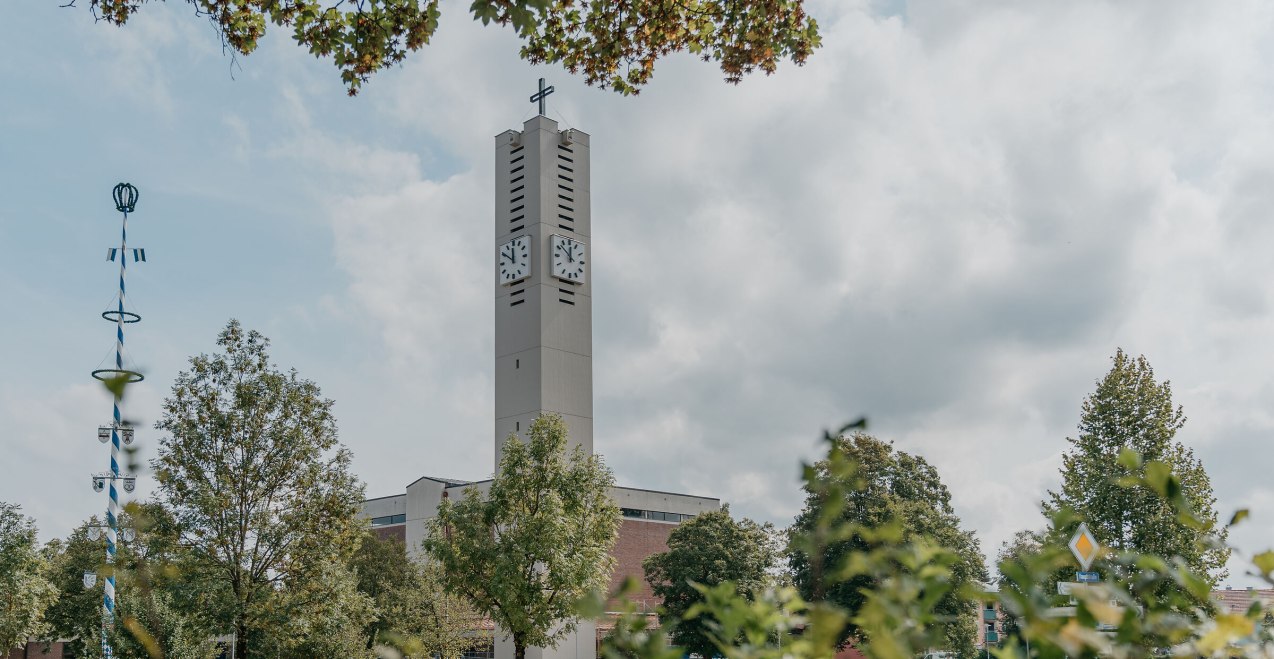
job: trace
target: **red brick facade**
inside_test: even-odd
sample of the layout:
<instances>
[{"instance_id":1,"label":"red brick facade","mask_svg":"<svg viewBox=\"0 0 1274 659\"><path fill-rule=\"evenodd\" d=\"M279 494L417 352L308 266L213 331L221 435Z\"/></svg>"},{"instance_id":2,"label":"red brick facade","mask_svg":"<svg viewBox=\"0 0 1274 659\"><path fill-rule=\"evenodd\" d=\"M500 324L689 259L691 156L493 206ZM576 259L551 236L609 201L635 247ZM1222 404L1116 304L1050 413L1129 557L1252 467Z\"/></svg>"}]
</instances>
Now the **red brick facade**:
<instances>
[{"instance_id":1,"label":"red brick facade","mask_svg":"<svg viewBox=\"0 0 1274 659\"><path fill-rule=\"evenodd\" d=\"M625 518L622 521L613 554L616 559L616 566L612 576L610 589L612 592L621 585L625 578L631 576L636 580L641 588L628 597L638 602L638 610L653 612L661 602L654 595L645 580L641 562L648 556L667 550L667 538L676 525L674 524Z\"/></svg>"},{"instance_id":2,"label":"red brick facade","mask_svg":"<svg viewBox=\"0 0 1274 659\"><path fill-rule=\"evenodd\" d=\"M47 645L42 642L31 642L23 649L13 649L6 655L4 655L5 659L60 659L64 656L63 649L63 644L60 642L52 642Z\"/></svg>"},{"instance_id":3,"label":"red brick facade","mask_svg":"<svg viewBox=\"0 0 1274 659\"><path fill-rule=\"evenodd\" d=\"M371 528L373 532L380 540L396 539L402 542L406 542L406 524L390 525Z\"/></svg>"}]
</instances>

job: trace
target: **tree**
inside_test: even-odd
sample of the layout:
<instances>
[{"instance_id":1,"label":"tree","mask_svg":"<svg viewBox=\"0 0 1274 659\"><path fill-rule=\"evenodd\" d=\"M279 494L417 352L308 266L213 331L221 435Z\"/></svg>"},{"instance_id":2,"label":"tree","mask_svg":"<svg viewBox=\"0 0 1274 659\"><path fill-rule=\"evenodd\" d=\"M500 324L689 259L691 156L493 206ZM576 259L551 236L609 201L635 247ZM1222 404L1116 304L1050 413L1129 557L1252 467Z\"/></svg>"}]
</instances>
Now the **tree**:
<instances>
[{"instance_id":1,"label":"tree","mask_svg":"<svg viewBox=\"0 0 1274 659\"><path fill-rule=\"evenodd\" d=\"M668 550L648 557L642 562L645 577L655 595L664 601L659 614L661 622L672 627L671 641L689 652L709 658L718 652L707 627L714 621L708 616L685 616L692 607L705 601L702 592L693 585L712 586L732 582L737 593L748 599L760 592L769 582L768 570L773 567L777 554L772 537L772 527L746 519L735 522L726 506L721 509L702 513L676 527L667 538Z\"/></svg>"},{"instance_id":2,"label":"tree","mask_svg":"<svg viewBox=\"0 0 1274 659\"><path fill-rule=\"evenodd\" d=\"M357 592L345 564L357 545L362 522L357 517L363 489L349 470L351 453L339 445L331 400L323 399L317 384L300 378L295 369L284 373L269 362L268 339L232 320L218 337L219 353L192 357L189 370L178 375L156 427L170 434L159 441L158 457L151 463L159 484L158 495L174 515L183 547L185 577L217 597L221 622L237 635L237 658L256 657L259 643L275 648L282 638L303 645L307 638L332 632L330 624L344 622L358 626L347 634L357 638L370 608ZM349 614L329 620L314 619L327 611L324 599L345 603ZM286 620L290 634L282 636L269 626Z\"/></svg>"},{"instance_id":3,"label":"tree","mask_svg":"<svg viewBox=\"0 0 1274 659\"><path fill-rule=\"evenodd\" d=\"M403 584L407 583L413 576L413 566L405 550L405 542L396 538L380 538L369 528L364 531L358 548L351 560L351 566L357 578L357 589L371 600L378 614L364 627L365 649L372 650L380 640L381 635L391 627L391 618L388 612L394 605Z\"/></svg>"},{"instance_id":4,"label":"tree","mask_svg":"<svg viewBox=\"0 0 1274 659\"><path fill-rule=\"evenodd\" d=\"M442 659L459 659L463 652L491 639L472 633L480 627L481 617L464 598L447 590L444 586L440 569L436 563L422 563L411 559L407 554L404 542L396 538L380 538L368 528L351 564L357 576L358 590L373 601L377 614L365 628L363 633L366 649L387 645L393 646L409 658L438 656Z\"/></svg>"},{"instance_id":5,"label":"tree","mask_svg":"<svg viewBox=\"0 0 1274 659\"><path fill-rule=\"evenodd\" d=\"M1013 590L1020 596L1025 596L1022 585L1013 580L1010 575L1015 567L1024 571L1031 563L1031 558L1037 557L1042 553L1047 531L1035 531L1023 530L1015 533L1013 537L1002 544L997 556L997 573L996 584L998 590ZM1003 637L1020 636L1020 623L1017 618L1001 612L1000 624ZM1045 586L1052 587L1053 583Z\"/></svg>"},{"instance_id":6,"label":"tree","mask_svg":"<svg viewBox=\"0 0 1274 659\"><path fill-rule=\"evenodd\" d=\"M1216 503L1208 476L1200 461L1174 435L1187 421L1180 406L1173 405L1170 382L1159 383L1144 355L1132 358L1118 349L1111 370L1097 384L1096 391L1083 401L1078 437L1066 439L1072 446L1063 458L1061 491L1050 491L1042 507L1051 517L1066 509L1073 512L1077 520L1067 528L1057 530L1060 543L1079 521L1085 521L1100 543L1117 551L1134 551L1166 557L1180 557L1194 573L1207 576L1213 586L1225 575L1224 567L1229 555L1228 549L1208 546L1205 541L1210 534L1224 541L1226 530L1217 526ZM1202 525L1191 523L1175 511L1170 502L1149 489L1126 487L1127 480L1145 478L1151 463L1165 463L1180 483L1181 493ZM1140 458L1128 459L1132 451ZM1103 569L1116 569L1106 562Z\"/></svg>"},{"instance_id":7,"label":"tree","mask_svg":"<svg viewBox=\"0 0 1274 659\"><path fill-rule=\"evenodd\" d=\"M116 578L117 601L113 627L108 631L115 657L151 659L149 644L170 659L210 659L218 654L211 640L217 633L215 622L208 613L210 593L185 581L180 560L175 521L160 503L129 503L119 518L119 526L133 534L119 540L112 570ZM59 597L47 613L51 627L48 639L62 638L75 657L100 657L102 590L106 538L89 536L89 528L103 529L100 519L93 517L72 531L66 539L52 542L44 549L52 565L51 577L57 588ZM100 575L92 586L85 586L83 576L86 572Z\"/></svg>"},{"instance_id":8,"label":"tree","mask_svg":"<svg viewBox=\"0 0 1274 659\"><path fill-rule=\"evenodd\" d=\"M532 63L561 64L572 73L583 72L588 85L603 85L625 94L636 93L652 76L656 60L673 52L688 52L709 61L718 61L727 81L737 83L743 75L759 69L772 74L782 58L802 65L820 42L816 21L805 14L802 0L650 0L639 2L612 0L475 0L470 8L475 18L486 24L511 25L523 41L520 56ZM293 38L317 57L333 59L351 96L374 72L401 62L408 54L428 44L439 24L439 0L295 0L280 3L274 0L186 0L198 15L208 17L231 51L246 55L254 51L270 24L291 28ZM123 26L146 0L87 0L95 16Z\"/></svg>"},{"instance_id":9,"label":"tree","mask_svg":"<svg viewBox=\"0 0 1274 659\"><path fill-rule=\"evenodd\" d=\"M846 535L824 544L824 550L812 553L793 543L788 556L797 590L807 600L832 602L855 618L868 600L867 592L879 585L878 577L864 572L847 579L831 579L853 554L870 552L881 543L872 530L906 543L923 539L957 557L950 567L952 585L934 609L950 619L945 625L946 646L964 656L972 656L976 630L974 618L975 600L965 591L988 578L978 541L971 531L962 530L950 502L950 494L936 470L921 457L894 450L892 445L860 432L835 438L835 450L856 465L852 475L844 478L831 471L827 459L812 465L813 479L807 479L805 506L790 529L793 534L813 534L829 506L839 506L838 517ZM845 480L843 501L810 489L809 482ZM850 622L839 637L841 643L866 641L866 630L856 622Z\"/></svg>"},{"instance_id":10,"label":"tree","mask_svg":"<svg viewBox=\"0 0 1274 659\"><path fill-rule=\"evenodd\" d=\"M575 607L587 596L606 587L614 562L610 554L620 523L619 511L609 494L614 478L598 456L586 455L579 446L567 453L566 426L560 417L546 414L533 421L525 444L512 434L505 443L499 469L485 496L477 487L467 487L461 501L443 499L423 547L439 563L446 587L469 598L475 608L513 638L516 659L524 659L527 646L552 647L576 628Z\"/></svg>"},{"instance_id":11,"label":"tree","mask_svg":"<svg viewBox=\"0 0 1274 659\"><path fill-rule=\"evenodd\" d=\"M38 549L34 522L21 514L19 506L0 502L0 653L7 654L10 649L24 645L29 639L39 637L48 628L44 618L46 609L56 598L57 590L47 577L48 563Z\"/></svg>"},{"instance_id":12,"label":"tree","mask_svg":"<svg viewBox=\"0 0 1274 659\"><path fill-rule=\"evenodd\" d=\"M433 656L442 659L460 659L466 651L490 642L491 636L480 632L481 616L467 599L447 589L440 564L408 561L409 577L396 587L385 616L393 621L387 634L408 659L428 659Z\"/></svg>"}]
</instances>

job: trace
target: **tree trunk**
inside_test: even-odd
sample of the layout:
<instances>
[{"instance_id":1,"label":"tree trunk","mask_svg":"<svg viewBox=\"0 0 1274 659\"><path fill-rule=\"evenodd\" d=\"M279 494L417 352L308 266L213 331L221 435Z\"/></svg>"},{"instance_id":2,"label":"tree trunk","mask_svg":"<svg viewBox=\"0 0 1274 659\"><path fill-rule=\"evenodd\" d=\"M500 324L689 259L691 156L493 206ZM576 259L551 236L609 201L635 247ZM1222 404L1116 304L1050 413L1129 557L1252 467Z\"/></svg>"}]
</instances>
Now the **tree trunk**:
<instances>
[{"instance_id":1,"label":"tree trunk","mask_svg":"<svg viewBox=\"0 0 1274 659\"><path fill-rule=\"evenodd\" d=\"M241 615L237 617L235 624L235 638L234 642L235 646L234 655L234 659L246 659L248 655L246 627L246 622L243 616Z\"/></svg>"},{"instance_id":2,"label":"tree trunk","mask_svg":"<svg viewBox=\"0 0 1274 659\"><path fill-rule=\"evenodd\" d=\"M526 651L526 647L524 637L525 636L516 632L513 637L515 648L515 655L514 659L525 659Z\"/></svg>"}]
</instances>

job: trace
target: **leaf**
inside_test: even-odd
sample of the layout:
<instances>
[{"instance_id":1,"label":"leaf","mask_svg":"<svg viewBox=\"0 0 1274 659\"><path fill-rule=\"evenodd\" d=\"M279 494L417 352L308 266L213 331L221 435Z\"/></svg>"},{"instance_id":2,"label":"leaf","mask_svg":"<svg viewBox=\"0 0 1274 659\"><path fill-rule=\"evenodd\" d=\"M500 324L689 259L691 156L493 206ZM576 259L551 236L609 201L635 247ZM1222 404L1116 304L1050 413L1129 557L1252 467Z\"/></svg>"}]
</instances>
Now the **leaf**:
<instances>
[{"instance_id":1,"label":"leaf","mask_svg":"<svg viewBox=\"0 0 1274 659\"><path fill-rule=\"evenodd\" d=\"M1250 516L1250 511L1247 509L1238 509L1233 515L1228 525L1229 526L1235 526L1245 520Z\"/></svg>"},{"instance_id":2,"label":"leaf","mask_svg":"<svg viewBox=\"0 0 1274 659\"><path fill-rule=\"evenodd\" d=\"M1120 448L1120 452L1117 461L1118 464L1130 470L1136 470L1142 466L1142 460L1139 453L1127 447Z\"/></svg>"},{"instance_id":3,"label":"leaf","mask_svg":"<svg viewBox=\"0 0 1274 659\"><path fill-rule=\"evenodd\" d=\"M1253 563L1264 577L1270 578L1274 570L1274 550L1269 550L1253 556Z\"/></svg>"},{"instance_id":4,"label":"leaf","mask_svg":"<svg viewBox=\"0 0 1274 659\"><path fill-rule=\"evenodd\" d=\"M1232 643L1253 633L1254 629L1254 621L1241 615L1226 613L1221 613L1216 616L1215 626L1198 641L1196 646L1200 653L1207 655L1211 655L1224 649Z\"/></svg>"}]
</instances>

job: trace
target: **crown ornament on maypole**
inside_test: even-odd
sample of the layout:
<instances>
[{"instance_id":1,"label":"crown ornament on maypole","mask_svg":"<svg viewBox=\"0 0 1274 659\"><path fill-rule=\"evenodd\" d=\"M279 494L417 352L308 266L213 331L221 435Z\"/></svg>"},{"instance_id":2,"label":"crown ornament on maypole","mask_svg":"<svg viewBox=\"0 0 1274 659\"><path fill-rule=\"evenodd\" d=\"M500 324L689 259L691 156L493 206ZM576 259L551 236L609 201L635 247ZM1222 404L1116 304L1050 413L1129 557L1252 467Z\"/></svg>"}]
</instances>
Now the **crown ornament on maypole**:
<instances>
[{"instance_id":1,"label":"crown ornament on maypole","mask_svg":"<svg viewBox=\"0 0 1274 659\"><path fill-rule=\"evenodd\" d=\"M116 210L122 213L121 242L118 248L107 248L107 260L113 262L118 258L120 265L116 306L101 313L102 318L117 325L113 367L94 369L91 374L95 379L115 385L136 383L144 380L144 375L124 362L124 326L141 321L141 315L126 309L126 292L125 279L129 250L127 243L127 216L134 211L139 197L138 188L128 183L118 183L111 191ZM121 444L131 445L134 438L134 428L124 421L121 412L123 387L112 385L113 401L113 417L110 425L99 426L97 437L101 442L110 444L110 471L92 475L92 485L95 492L108 490L109 495L105 526L107 566L114 564L119 536L119 485L129 494L135 489L136 476L121 474L120 463ZM103 585L102 634L102 655L108 658L113 656L108 633L113 621L116 603L115 580L113 571L108 567ZM146 261L145 249L133 248L131 254L135 263Z\"/></svg>"}]
</instances>

